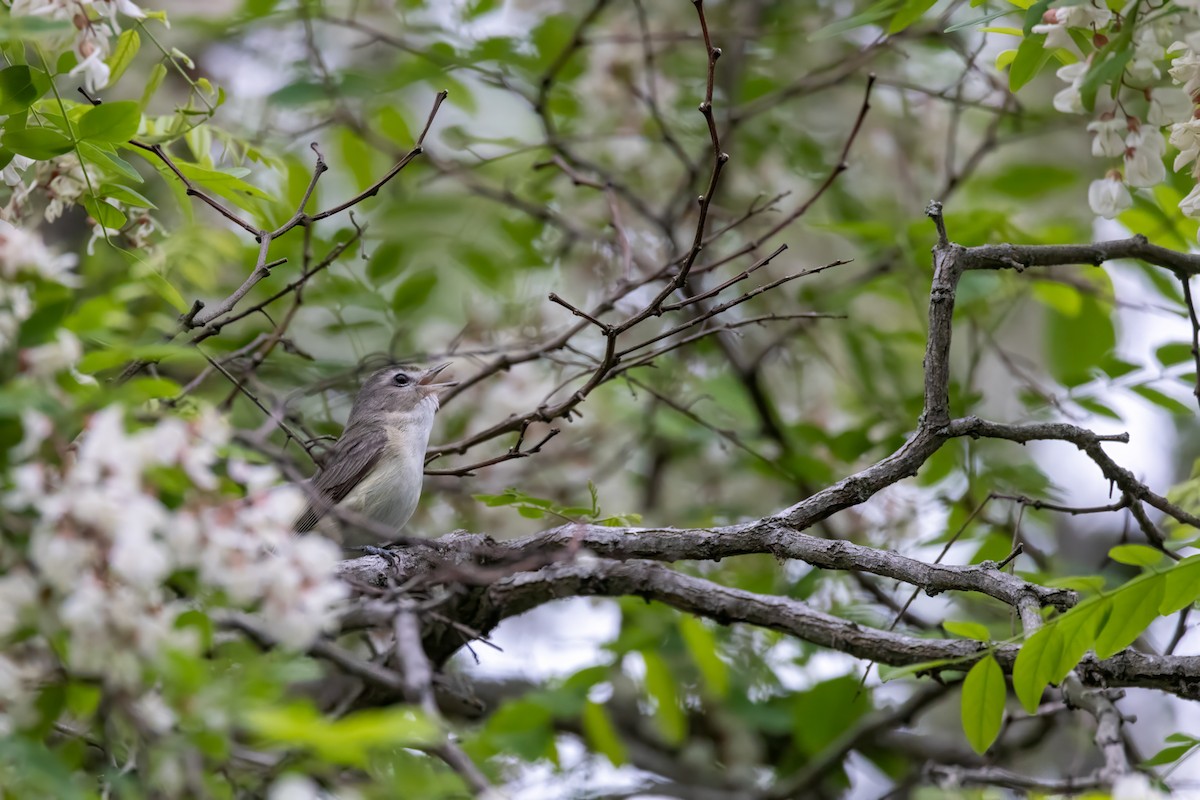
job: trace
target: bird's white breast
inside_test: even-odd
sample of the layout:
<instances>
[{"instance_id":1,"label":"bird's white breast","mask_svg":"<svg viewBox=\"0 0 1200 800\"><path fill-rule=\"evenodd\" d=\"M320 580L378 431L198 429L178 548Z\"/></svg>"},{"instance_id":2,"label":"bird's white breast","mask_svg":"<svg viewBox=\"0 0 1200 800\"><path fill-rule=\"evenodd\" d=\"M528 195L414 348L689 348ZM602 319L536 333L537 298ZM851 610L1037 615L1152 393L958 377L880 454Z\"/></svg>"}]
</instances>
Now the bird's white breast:
<instances>
[{"instance_id":1,"label":"bird's white breast","mask_svg":"<svg viewBox=\"0 0 1200 800\"><path fill-rule=\"evenodd\" d=\"M343 501L344 505L398 532L408 522L416 508L420 497L423 479L424 459L432 426L435 407L423 403L421 407L408 414L391 415L385 422L387 441L379 459L371 473L358 484Z\"/></svg>"}]
</instances>

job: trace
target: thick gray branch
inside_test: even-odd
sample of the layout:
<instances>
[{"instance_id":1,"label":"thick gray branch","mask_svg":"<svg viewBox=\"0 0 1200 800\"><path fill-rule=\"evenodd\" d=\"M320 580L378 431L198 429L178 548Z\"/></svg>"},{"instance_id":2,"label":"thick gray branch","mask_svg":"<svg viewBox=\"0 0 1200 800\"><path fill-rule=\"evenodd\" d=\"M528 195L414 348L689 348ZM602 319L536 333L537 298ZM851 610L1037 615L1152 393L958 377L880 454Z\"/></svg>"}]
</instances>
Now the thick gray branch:
<instances>
[{"instance_id":1,"label":"thick gray branch","mask_svg":"<svg viewBox=\"0 0 1200 800\"><path fill-rule=\"evenodd\" d=\"M1174 251L1149 243L1145 236L1136 235L1127 239L1080 245L1017 245L1007 244L985 245L967 248L951 245L957 252L957 257L967 270L1023 269L1029 267L1041 267L1086 264L1097 266L1108 261L1120 259L1136 259L1185 275L1200 275L1200 256Z\"/></svg>"}]
</instances>

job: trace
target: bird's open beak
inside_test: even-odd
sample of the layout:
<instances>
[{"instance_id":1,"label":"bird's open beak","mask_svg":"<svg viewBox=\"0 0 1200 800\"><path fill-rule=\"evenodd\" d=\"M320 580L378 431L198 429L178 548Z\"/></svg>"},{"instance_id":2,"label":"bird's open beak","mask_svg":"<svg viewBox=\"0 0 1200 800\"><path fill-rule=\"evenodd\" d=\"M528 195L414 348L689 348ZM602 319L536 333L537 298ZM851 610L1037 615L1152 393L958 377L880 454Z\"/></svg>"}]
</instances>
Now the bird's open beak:
<instances>
[{"instance_id":1,"label":"bird's open beak","mask_svg":"<svg viewBox=\"0 0 1200 800\"><path fill-rule=\"evenodd\" d=\"M418 381L419 385L427 387L445 388L457 385L457 381L449 381L435 382L436 377L451 365L449 361L430 368L424 371Z\"/></svg>"}]
</instances>

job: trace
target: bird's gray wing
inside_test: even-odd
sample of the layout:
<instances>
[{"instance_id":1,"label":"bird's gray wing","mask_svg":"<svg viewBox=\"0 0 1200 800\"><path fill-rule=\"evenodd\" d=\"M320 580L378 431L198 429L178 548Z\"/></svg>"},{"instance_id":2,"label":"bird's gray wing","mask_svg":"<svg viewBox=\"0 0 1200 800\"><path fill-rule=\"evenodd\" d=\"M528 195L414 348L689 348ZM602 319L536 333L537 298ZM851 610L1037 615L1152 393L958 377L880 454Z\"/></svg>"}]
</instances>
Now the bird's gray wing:
<instances>
[{"instance_id":1,"label":"bird's gray wing","mask_svg":"<svg viewBox=\"0 0 1200 800\"><path fill-rule=\"evenodd\" d=\"M387 432L380 427L356 425L349 433L345 433L338 441L323 468L312 482L311 489L325 501L319 504L311 502L293 526L296 532L303 533L312 530L329 508L343 500L372 470L379 461L387 440Z\"/></svg>"}]
</instances>

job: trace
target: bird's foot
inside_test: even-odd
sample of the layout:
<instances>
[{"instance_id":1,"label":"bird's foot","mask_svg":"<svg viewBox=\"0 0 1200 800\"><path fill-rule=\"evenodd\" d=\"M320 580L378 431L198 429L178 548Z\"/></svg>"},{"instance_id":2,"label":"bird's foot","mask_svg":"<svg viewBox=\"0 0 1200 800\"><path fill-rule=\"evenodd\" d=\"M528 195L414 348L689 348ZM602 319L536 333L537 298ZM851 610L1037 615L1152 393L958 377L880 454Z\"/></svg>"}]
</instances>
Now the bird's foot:
<instances>
[{"instance_id":1,"label":"bird's foot","mask_svg":"<svg viewBox=\"0 0 1200 800\"><path fill-rule=\"evenodd\" d=\"M374 555L383 558L395 570L399 570L399 557L389 549L385 547L370 545L364 545L351 548L366 555Z\"/></svg>"}]
</instances>

